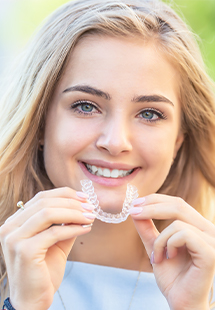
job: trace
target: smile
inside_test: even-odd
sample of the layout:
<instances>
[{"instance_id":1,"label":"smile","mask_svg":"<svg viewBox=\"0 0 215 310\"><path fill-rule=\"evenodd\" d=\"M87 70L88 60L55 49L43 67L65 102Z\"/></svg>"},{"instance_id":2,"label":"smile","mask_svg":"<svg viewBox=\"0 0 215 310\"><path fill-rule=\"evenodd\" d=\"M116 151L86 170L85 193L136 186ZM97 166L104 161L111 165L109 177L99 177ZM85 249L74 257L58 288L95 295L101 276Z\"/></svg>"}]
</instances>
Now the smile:
<instances>
[{"instance_id":1,"label":"smile","mask_svg":"<svg viewBox=\"0 0 215 310\"><path fill-rule=\"evenodd\" d=\"M103 177L110 178L122 178L131 174L134 170L135 169L125 170L112 169L97 167L97 166L84 163L87 169L91 174Z\"/></svg>"}]
</instances>

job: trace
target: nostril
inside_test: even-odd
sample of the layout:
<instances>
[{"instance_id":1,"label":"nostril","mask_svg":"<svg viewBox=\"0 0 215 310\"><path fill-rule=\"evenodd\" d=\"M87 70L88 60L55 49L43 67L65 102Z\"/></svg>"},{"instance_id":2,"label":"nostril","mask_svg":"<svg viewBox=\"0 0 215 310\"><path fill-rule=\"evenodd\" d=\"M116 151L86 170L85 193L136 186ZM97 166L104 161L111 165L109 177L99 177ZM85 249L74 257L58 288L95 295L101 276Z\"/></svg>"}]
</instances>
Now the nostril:
<instances>
[{"instance_id":1,"label":"nostril","mask_svg":"<svg viewBox=\"0 0 215 310\"><path fill-rule=\"evenodd\" d=\"M112 155L116 155L115 156L123 152L128 152L132 150L132 144L129 139L128 139L122 135L118 135L118 137L115 133L115 135L103 135L98 138L96 145L98 149L104 150L108 152Z\"/></svg>"}]
</instances>

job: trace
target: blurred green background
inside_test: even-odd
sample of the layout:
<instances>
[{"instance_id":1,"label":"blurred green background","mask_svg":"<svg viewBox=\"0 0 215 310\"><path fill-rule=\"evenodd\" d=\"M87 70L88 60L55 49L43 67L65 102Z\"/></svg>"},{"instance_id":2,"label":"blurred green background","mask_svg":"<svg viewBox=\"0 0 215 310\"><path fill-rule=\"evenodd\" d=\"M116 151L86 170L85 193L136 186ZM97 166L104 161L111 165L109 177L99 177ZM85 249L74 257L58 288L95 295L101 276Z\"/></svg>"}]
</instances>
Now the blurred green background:
<instances>
[{"instance_id":1,"label":"blurred green background","mask_svg":"<svg viewBox=\"0 0 215 310\"><path fill-rule=\"evenodd\" d=\"M17 53L19 53L30 37L42 20L56 8L62 4L68 2L68 0L0 0L0 70L2 71ZM200 46L210 76L215 80L215 0L165 0L163 1L171 4L171 5L188 24L193 31L195 33L200 37Z\"/></svg>"}]
</instances>

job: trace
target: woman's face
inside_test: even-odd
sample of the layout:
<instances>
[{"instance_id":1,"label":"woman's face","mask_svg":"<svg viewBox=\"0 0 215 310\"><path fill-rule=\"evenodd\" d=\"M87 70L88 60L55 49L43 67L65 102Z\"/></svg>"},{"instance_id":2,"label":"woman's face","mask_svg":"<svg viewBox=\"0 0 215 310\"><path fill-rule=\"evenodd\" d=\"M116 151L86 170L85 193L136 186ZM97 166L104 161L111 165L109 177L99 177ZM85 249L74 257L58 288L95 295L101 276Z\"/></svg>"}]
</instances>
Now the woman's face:
<instances>
[{"instance_id":1,"label":"woman's face","mask_svg":"<svg viewBox=\"0 0 215 310\"><path fill-rule=\"evenodd\" d=\"M138 188L140 197L157 191L165 181L173 160L183 140L183 136L180 129L181 110L179 100L178 74L174 67L152 42L147 43L139 38L118 38L94 35L84 38L78 43L73 52L65 72L56 89L47 116L44 138L44 157L47 174L55 187L68 186L76 190L81 190L80 179L92 179L102 209L108 212L116 213L121 210L128 182Z\"/></svg>"}]
</instances>

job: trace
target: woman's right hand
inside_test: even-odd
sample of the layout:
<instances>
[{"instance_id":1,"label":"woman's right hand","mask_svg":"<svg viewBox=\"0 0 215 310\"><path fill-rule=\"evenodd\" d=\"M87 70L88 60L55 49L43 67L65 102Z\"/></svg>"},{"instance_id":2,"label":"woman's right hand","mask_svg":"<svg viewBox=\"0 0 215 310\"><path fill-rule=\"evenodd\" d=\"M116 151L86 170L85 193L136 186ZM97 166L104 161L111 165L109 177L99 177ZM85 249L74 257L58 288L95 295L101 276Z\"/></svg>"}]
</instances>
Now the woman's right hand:
<instances>
[{"instance_id":1,"label":"woman's right hand","mask_svg":"<svg viewBox=\"0 0 215 310\"><path fill-rule=\"evenodd\" d=\"M76 192L70 188L59 188L41 192L25 204L25 210L19 210L9 218L6 221L0 228L0 238L7 268L10 290L10 299L14 308L18 310L26 309L37 310L47 310L52 303L54 294L59 287L62 281L65 269L67 258L77 236L90 232L91 228L82 226L90 224L95 220L91 210L87 212L83 203L87 203L87 198L82 198L80 192Z\"/></svg>"}]
</instances>

